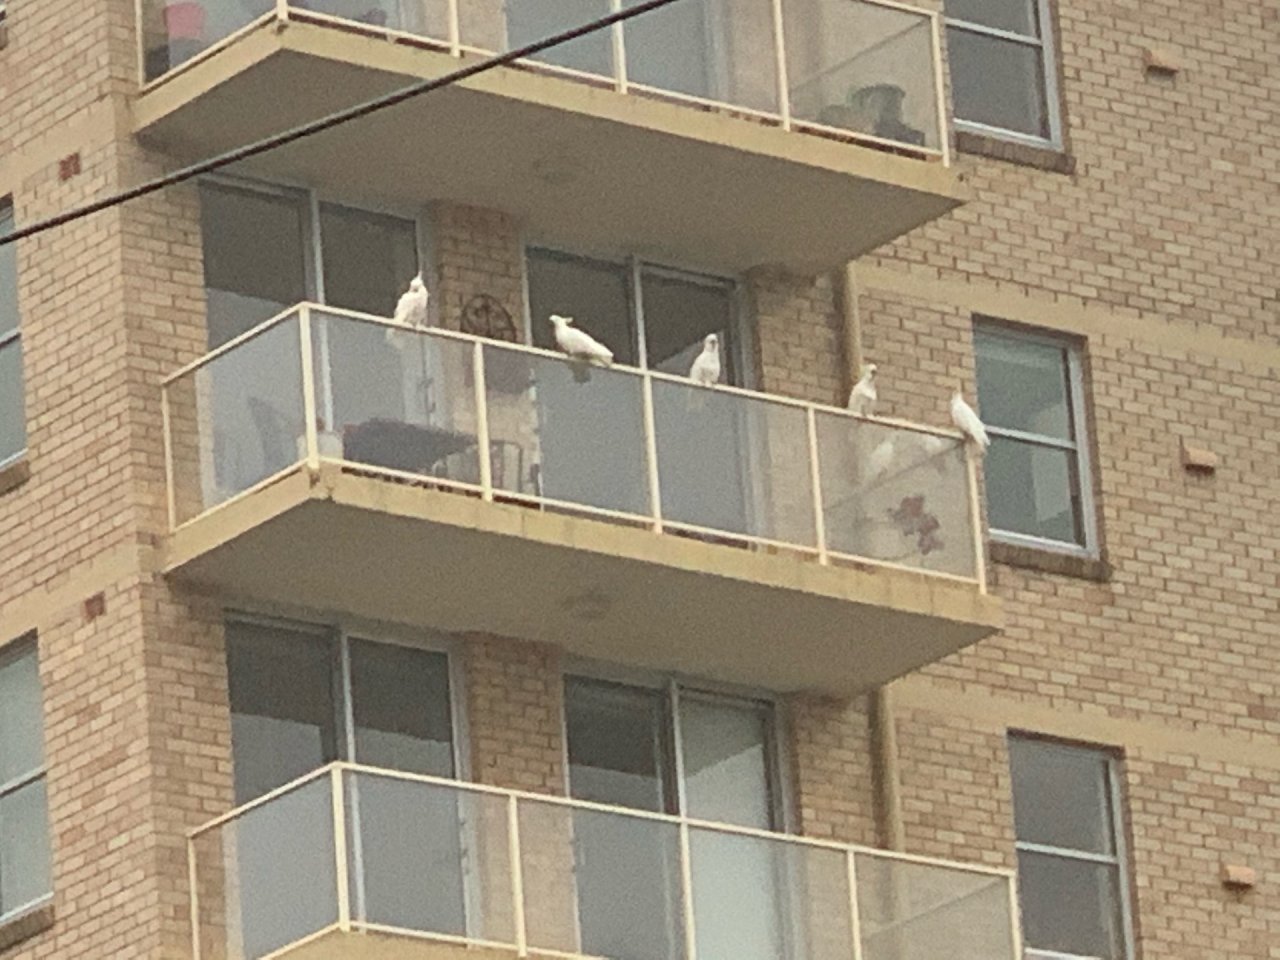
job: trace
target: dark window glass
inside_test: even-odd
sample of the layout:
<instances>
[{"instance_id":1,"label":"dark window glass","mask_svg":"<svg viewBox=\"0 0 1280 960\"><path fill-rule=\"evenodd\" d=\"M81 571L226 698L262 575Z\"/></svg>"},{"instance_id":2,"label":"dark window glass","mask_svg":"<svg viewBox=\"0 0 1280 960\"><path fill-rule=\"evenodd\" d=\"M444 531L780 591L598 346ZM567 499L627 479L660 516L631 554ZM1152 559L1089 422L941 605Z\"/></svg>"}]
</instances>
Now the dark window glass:
<instances>
[{"instance_id":1,"label":"dark window glass","mask_svg":"<svg viewBox=\"0 0 1280 960\"><path fill-rule=\"evenodd\" d=\"M713 333L719 336L722 369L721 383L740 383L733 363L735 342L733 289L729 284L694 280L646 268L642 275L642 283L647 359L649 368L679 375L687 374L694 360L702 350L705 337Z\"/></svg>"},{"instance_id":2,"label":"dark window glass","mask_svg":"<svg viewBox=\"0 0 1280 960\"><path fill-rule=\"evenodd\" d=\"M206 181L200 185L201 215L209 345L212 349L283 310L308 298L305 198L300 195L242 189Z\"/></svg>"},{"instance_id":3,"label":"dark window glass","mask_svg":"<svg viewBox=\"0 0 1280 960\"><path fill-rule=\"evenodd\" d=\"M573 318L576 325L610 349L617 363L634 365L637 359L630 291L629 271L626 266L564 255L544 250L529 250L527 256L529 305L534 345L555 350L554 331L548 318L554 314Z\"/></svg>"},{"instance_id":4,"label":"dark window glass","mask_svg":"<svg viewBox=\"0 0 1280 960\"><path fill-rule=\"evenodd\" d=\"M339 757L337 697L334 687L334 647L330 637L278 627L231 620L226 627L236 801L240 805Z\"/></svg>"},{"instance_id":5,"label":"dark window glass","mask_svg":"<svg viewBox=\"0 0 1280 960\"><path fill-rule=\"evenodd\" d=\"M322 204L320 211L325 303L338 307L388 317L393 315L397 301L419 269L415 223L411 220L367 212L333 204Z\"/></svg>"},{"instance_id":6,"label":"dark window glass","mask_svg":"<svg viewBox=\"0 0 1280 960\"><path fill-rule=\"evenodd\" d=\"M566 683L566 719L572 795L581 799L640 809L659 811L667 807L666 773L669 763L664 731L663 712L665 698L661 692L571 677Z\"/></svg>"},{"instance_id":7,"label":"dark window glass","mask_svg":"<svg viewBox=\"0 0 1280 960\"><path fill-rule=\"evenodd\" d=\"M1037 7L1038 0L945 0L946 15L952 19L965 21L1030 37L1039 36L1039 27Z\"/></svg>"},{"instance_id":8,"label":"dark window glass","mask_svg":"<svg viewBox=\"0 0 1280 960\"><path fill-rule=\"evenodd\" d=\"M957 119L1046 139L1051 137L1042 48L1038 46L991 36L952 26L947 31L949 62L955 115Z\"/></svg>"},{"instance_id":9,"label":"dark window glass","mask_svg":"<svg viewBox=\"0 0 1280 960\"><path fill-rule=\"evenodd\" d=\"M444 653L352 639L350 643L351 688L356 757L362 764L445 777L454 776L448 661Z\"/></svg>"}]
</instances>

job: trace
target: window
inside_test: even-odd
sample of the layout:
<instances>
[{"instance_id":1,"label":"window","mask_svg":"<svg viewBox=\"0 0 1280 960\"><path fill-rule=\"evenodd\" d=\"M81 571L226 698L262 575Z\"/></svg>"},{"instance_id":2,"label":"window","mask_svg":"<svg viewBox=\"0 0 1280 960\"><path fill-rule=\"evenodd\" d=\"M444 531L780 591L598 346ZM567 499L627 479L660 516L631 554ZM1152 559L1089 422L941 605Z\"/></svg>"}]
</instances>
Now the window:
<instances>
[{"instance_id":1,"label":"window","mask_svg":"<svg viewBox=\"0 0 1280 960\"><path fill-rule=\"evenodd\" d=\"M983 464L992 537L1009 542L1090 554L1097 551L1087 449L1080 350L1075 342L1020 331L985 320L976 325L974 337L979 407L993 442Z\"/></svg>"},{"instance_id":2,"label":"window","mask_svg":"<svg viewBox=\"0 0 1280 960\"><path fill-rule=\"evenodd\" d=\"M566 680L565 707L571 796L579 799L766 830L776 829L781 821L773 715L770 703L691 689L677 684L648 687L571 676ZM680 953L679 906L673 902L673 864L678 863L673 826L666 822L581 810L575 811L573 825L578 864L578 912L582 953L612 956L676 956ZM690 837L698 955L768 960L788 955L788 924L783 910L782 878L770 844L694 829Z\"/></svg>"},{"instance_id":3,"label":"window","mask_svg":"<svg viewBox=\"0 0 1280 960\"><path fill-rule=\"evenodd\" d=\"M0 652L0 920L27 910L51 894L51 871L43 745L42 698L38 671L36 646L33 640L23 640Z\"/></svg>"},{"instance_id":4,"label":"window","mask_svg":"<svg viewBox=\"0 0 1280 960\"><path fill-rule=\"evenodd\" d=\"M1049 0L946 0L948 52L956 126L1041 144L1057 145L1060 141L1060 126Z\"/></svg>"},{"instance_id":5,"label":"window","mask_svg":"<svg viewBox=\"0 0 1280 960\"><path fill-rule=\"evenodd\" d=\"M1029 956L1048 958L1072 957L1129 960L1131 935L1115 760L1105 752L1015 736L1009 740L1023 932Z\"/></svg>"},{"instance_id":6,"label":"window","mask_svg":"<svg viewBox=\"0 0 1280 960\"><path fill-rule=\"evenodd\" d=\"M683 375L700 352L706 335L716 333L722 345L722 382L744 386L744 346L735 286L733 281L639 263L595 260L542 249L529 249L526 259L529 311L534 345L554 350L553 332L547 318L554 313L574 317L580 326L613 351L617 362Z\"/></svg>"},{"instance_id":7,"label":"window","mask_svg":"<svg viewBox=\"0 0 1280 960\"><path fill-rule=\"evenodd\" d=\"M388 317L419 267L416 219L366 211L318 200L306 191L209 179L200 184L202 230L209 345L212 349L297 303L308 299Z\"/></svg>"},{"instance_id":8,"label":"window","mask_svg":"<svg viewBox=\"0 0 1280 960\"><path fill-rule=\"evenodd\" d=\"M434 650L376 642L318 627L234 618L227 623L227 650L232 718L234 778L237 804L242 804L338 758L375 766L445 777L454 777L453 727L447 654Z\"/></svg>"},{"instance_id":9,"label":"window","mask_svg":"<svg viewBox=\"0 0 1280 960\"><path fill-rule=\"evenodd\" d=\"M339 758L386 769L452 778L455 770L449 667L446 653L414 646L378 642L321 627L235 618L226 623L235 797L241 805ZM354 916L371 923L466 934L463 830L466 808L456 791L370 774L347 778L347 820L353 875L352 904ZM323 778L284 793L237 818L235 868L240 889L237 956L261 957L332 922L324 896L281 897L279 890L317 890L317 883L333 884L334 848L316 840L331 834L333 824L329 781ZM424 863L435 864L429 896L402 879L420 875Z\"/></svg>"},{"instance_id":10,"label":"window","mask_svg":"<svg viewBox=\"0 0 1280 960\"><path fill-rule=\"evenodd\" d=\"M17 283L17 255L16 244L0 245L0 467L19 458L25 452L26 444L21 348ZM13 232L15 224L12 202L0 199L0 237ZM0 1L0 21L3 16L3 5Z\"/></svg>"}]
</instances>

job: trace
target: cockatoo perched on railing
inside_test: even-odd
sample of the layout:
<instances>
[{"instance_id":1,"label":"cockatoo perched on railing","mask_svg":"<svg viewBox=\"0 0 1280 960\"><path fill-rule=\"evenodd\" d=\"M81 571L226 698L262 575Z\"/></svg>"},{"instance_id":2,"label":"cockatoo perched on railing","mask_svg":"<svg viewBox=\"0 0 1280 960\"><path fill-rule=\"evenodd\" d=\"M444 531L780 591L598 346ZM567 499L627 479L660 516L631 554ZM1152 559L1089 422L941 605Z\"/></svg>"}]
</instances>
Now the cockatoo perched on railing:
<instances>
[{"instance_id":1,"label":"cockatoo perched on railing","mask_svg":"<svg viewBox=\"0 0 1280 960\"><path fill-rule=\"evenodd\" d=\"M410 281L408 290L399 297L392 322L401 327L423 329L428 326L428 314L429 292L420 273ZM412 343L412 338L400 330L388 329L386 333L387 342L398 348L402 348Z\"/></svg>"},{"instance_id":2,"label":"cockatoo perched on railing","mask_svg":"<svg viewBox=\"0 0 1280 960\"><path fill-rule=\"evenodd\" d=\"M873 414L878 397L875 381L875 377L877 368L875 364L867 364L863 368L861 377L851 390L847 407L854 414L860 416L869 416Z\"/></svg>"},{"instance_id":3,"label":"cockatoo perched on railing","mask_svg":"<svg viewBox=\"0 0 1280 960\"><path fill-rule=\"evenodd\" d=\"M953 394L950 406L951 416L954 424L965 436L967 441L976 446L980 453L985 453L990 445L990 440L985 427L978 415L967 403L958 389Z\"/></svg>"},{"instance_id":4,"label":"cockatoo perched on railing","mask_svg":"<svg viewBox=\"0 0 1280 960\"><path fill-rule=\"evenodd\" d=\"M556 345L563 353L576 360L606 366L612 365L614 358L613 352L585 332L575 327L573 318L556 315L550 315L549 320L555 328L554 336ZM575 371L575 381L586 382L589 378L585 367Z\"/></svg>"},{"instance_id":5,"label":"cockatoo perched on railing","mask_svg":"<svg viewBox=\"0 0 1280 960\"><path fill-rule=\"evenodd\" d=\"M705 386L710 386L716 384L720 381L722 369L719 348L719 337L714 333L705 337L701 353L694 360L689 371L689 378L696 383Z\"/></svg>"}]
</instances>

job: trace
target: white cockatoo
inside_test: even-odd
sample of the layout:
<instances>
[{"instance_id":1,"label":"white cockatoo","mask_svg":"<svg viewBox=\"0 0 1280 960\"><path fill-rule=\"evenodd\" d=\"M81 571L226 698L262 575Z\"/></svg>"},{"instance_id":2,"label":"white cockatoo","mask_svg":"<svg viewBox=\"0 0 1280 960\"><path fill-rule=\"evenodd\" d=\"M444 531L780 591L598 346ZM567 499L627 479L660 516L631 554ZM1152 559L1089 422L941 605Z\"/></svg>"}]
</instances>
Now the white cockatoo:
<instances>
[{"instance_id":1,"label":"white cockatoo","mask_svg":"<svg viewBox=\"0 0 1280 960\"><path fill-rule=\"evenodd\" d=\"M875 364L867 364L863 368L861 377L851 390L847 407L854 414L860 416L870 416L874 411L874 407L878 399L875 378L877 368Z\"/></svg>"},{"instance_id":2,"label":"white cockatoo","mask_svg":"<svg viewBox=\"0 0 1280 960\"><path fill-rule=\"evenodd\" d=\"M393 317L393 323L401 327L422 329L428 327L428 315L429 293L420 272L410 282L408 290L399 297ZM405 347L411 343L412 339L401 331L389 328L386 332L387 342L397 347Z\"/></svg>"},{"instance_id":3,"label":"white cockatoo","mask_svg":"<svg viewBox=\"0 0 1280 960\"><path fill-rule=\"evenodd\" d=\"M573 318L556 315L552 315L548 318L555 328L555 343L562 352L573 358L605 366L612 365L614 358L613 352L597 341L587 333L575 327Z\"/></svg>"},{"instance_id":4,"label":"white cockatoo","mask_svg":"<svg viewBox=\"0 0 1280 960\"><path fill-rule=\"evenodd\" d=\"M953 394L950 405L950 411L953 423L966 437L968 441L976 445L981 453L985 453L990 444L990 440L985 427L977 414L973 409L964 399L958 388Z\"/></svg>"},{"instance_id":5,"label":"white cockatoo","mask_svg":"<svg viewBox=\"0 0 1280 960\"><path fill-rule=\"evenodd\" d=\"M689 378L697 384L708 386L716 384L720 381L721 373L721 365L718 336L714 333L705 337L701 353L694 360L689 371Z\"/></svg>"}]
</instances>

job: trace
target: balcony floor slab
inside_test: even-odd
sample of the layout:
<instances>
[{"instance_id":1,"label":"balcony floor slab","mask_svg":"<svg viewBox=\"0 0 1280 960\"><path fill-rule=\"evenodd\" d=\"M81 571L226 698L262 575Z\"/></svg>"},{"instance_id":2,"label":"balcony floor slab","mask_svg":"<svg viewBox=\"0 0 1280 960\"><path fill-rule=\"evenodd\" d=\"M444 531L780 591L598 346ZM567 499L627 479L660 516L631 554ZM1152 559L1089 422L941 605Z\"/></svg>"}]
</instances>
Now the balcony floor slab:
<instances>
[{"instance_id":1,"label":"balcony floor slab","mask_svg":"<svg viewBox=\"0 0 1280 960\"><path fill-rule=\"evenodd\" d=\"M855 695L945 656L997 631L1002 621L1000 602L972 585L896 568L823 566L807 558L743 549L519 505L486 502L478 498L352 473L326 462L315 476L300 469L178 528L166 543L164 569L171 576L234 602L249 599L286 608L328 611L458 633L477 632L545 641L574 654L637 667L674 671L763 689Z\"/></svg>"}]
</instances>

